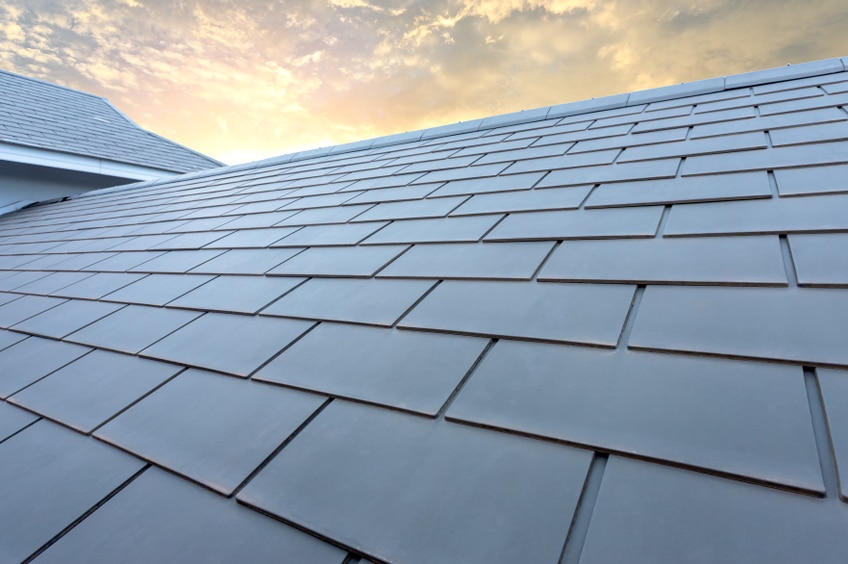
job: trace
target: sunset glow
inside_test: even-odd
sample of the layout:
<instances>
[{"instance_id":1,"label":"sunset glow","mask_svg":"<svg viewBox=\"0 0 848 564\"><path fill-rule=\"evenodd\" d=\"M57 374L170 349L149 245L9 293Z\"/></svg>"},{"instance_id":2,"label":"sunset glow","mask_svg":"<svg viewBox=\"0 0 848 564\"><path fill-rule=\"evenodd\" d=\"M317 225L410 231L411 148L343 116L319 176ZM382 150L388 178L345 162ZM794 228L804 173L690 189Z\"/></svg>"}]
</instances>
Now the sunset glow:
<instances>
[{"instance_id":1,"label":"sunset glow","mask_svg":"<svg viewBox=\"0 0 848 564\"><path fill-rule=\"evenodd\" d=\"M312 148L559 103L848 54L848 12L844 1L706 0L702 1L484 0L288 1L224 0L5 0L0 6L0 67L104 96L143 127L230 164Z\"/></svg>"}]
</instances>

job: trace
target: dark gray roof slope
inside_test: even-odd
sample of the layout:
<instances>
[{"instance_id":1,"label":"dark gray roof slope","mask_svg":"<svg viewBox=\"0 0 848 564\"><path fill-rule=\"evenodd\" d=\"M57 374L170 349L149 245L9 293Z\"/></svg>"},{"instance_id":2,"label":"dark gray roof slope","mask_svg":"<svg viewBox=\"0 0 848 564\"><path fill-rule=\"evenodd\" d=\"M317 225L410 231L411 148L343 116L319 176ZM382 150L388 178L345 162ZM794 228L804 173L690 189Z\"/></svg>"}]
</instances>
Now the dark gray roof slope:
<instances>
[{"instance_id":1,"label":"dark gray roof slope","mask_svg":"<svg viewBox=\"0 0 848 564\"><path fill-rule=\"evenodd\" d=\"M6 71L0 69L0 143L7 143L127 163L174 172L187 172L219 167L220 162L152 133L142 129L103 98L86 93Z\"/></svg>"},{"instance_id":2,"label":"dark gray roof slope","mask_svg":"<svg viewBox=\"0 0 848 564\"><path fill-rule=\"evenodd\" d=\"M15 212L0 220L0 560L70 561L503 562L595 563L844 562L848 546L848 172L848 73L839 59L500 117L98 193Z\"/></svg>"}]
</instances>

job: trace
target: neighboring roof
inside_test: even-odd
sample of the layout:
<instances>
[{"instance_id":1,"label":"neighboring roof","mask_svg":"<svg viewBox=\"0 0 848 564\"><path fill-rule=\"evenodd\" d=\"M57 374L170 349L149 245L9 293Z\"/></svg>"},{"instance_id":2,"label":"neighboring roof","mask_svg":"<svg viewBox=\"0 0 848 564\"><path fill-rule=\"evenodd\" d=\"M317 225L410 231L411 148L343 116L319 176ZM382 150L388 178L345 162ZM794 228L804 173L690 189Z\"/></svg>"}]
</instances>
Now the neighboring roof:
<instances>
[{"instance_id":1,"label":"neighboring roof","mask_svg":"<svg viewBox=\"0 0 848 564\"><path fill-rule=\"evenodd\" d=\"M32 155L3 145L8 144L133 165L176 173L196 171L221 166L220 162L141 128L103 98L0 69L0 159L8 158L23 162L32 162Z\"/></svg>"},{"instance_id":2,"label":"neighboring roof","mask_svg":"<svg viewBox=\"0 0 848 564\"><path fill-rule=\"evenodd\" d=\"M621 96L613 107L598 101L485 120L95 193L11 213L0 218L0 528L0 560L72 561L537 562L592 563L843 562L848 539L848 210L848 74L839 59Z\"/></svg>"}]
</instances>

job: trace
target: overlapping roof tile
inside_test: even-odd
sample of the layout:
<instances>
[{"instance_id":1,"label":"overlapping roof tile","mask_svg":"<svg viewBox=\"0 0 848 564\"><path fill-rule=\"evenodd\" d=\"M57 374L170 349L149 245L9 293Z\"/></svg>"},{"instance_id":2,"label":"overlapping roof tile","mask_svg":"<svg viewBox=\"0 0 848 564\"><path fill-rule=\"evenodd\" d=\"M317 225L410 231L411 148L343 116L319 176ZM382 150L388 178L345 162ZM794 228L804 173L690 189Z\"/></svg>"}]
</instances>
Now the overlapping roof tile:
<instances>
[{"instance_id":1,"label":"overlapping roof tile","mask_svg":"<svg viewBox=\"0 0 848 564\"><path fill-rule=\"evenodd\" d=\"M637 562L843 562L848 528L848 409L848 168L848 69L837 59L467 122L98 192L0 217L0 455L0 561L179 560L355 562Z\"/></svg>"}]
</instances>

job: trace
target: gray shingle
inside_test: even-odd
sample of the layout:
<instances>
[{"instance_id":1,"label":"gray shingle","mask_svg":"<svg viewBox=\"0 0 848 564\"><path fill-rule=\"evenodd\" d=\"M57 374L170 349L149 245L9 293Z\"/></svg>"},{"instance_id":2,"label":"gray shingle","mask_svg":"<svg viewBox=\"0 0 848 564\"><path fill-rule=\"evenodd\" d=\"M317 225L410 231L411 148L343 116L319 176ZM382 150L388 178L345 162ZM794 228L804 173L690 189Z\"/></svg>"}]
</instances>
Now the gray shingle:
<instances>
[{"instance_id":1,"label":"gray shingle","mask_svg":"<svg viewBox=\"0 0 848 564\"><path fill-rule=\"evenodd\" d=\"M297 231L297 228L291 227L274 227L276 228L258 229L244 229L233 233L208 244L205 248L212 249L256 248L264 248L270 246L275 243Z\"/></svg>"},{"instance_id":2,"label":"gray shingle","mask_svg":"<svg viewBox=\"0 0 848 564\"><path fill-rule=\"evenodd\" d=\"M321 226L309 226L301 228L295 233L276 243L275 246L280 247L336 246L341 245L355 245L386 225L384 222L370 222L366 223L355 223Z\"/></svg>"},{"instance_id":3,"label":"gray shingle","mask_svg":"<svg viewBox=\"0 0 848 564\"><path fill-rule=\"evenodd\" d=\"M567 170L556 170L547 175L536 187L543 188L580 185L587 184L669 178L676 176L680 163L680 159L675 159L630 163L620 165L587 167Z\"/></svg>"},{"instance_id":4,"label":"gray shingle","mask_svg":"<svg viewBox=\"0 0 848 564\"><path fill-rule=\"evenodd\" d=\"M448 561L478 562L557 561L591 456L587 452L466 427L405 416L374 408L334 402L326 409L263 469L238 496L239 500L333 538L341 538L361 552L389 561L443 562Z\"/></svg>"},{"instance_id":5,"label":"gray shingle","mask_svg":"<svg viewBox=\"0 0 848 564\"><path fill-rule=\"evenodd\" d=\"M500 341L485 357L447 412L448 418L654 459L665 460L822 493L824 489L801 368L769 364L636 352L612 353L598 349Z\"/></svg>"},{"instance_id":6,"label":"gray shingle","mask_svg":"<svg viewBox=\"0 0 848 564\"><path fill-rule=\"evenodd\" d=\"M265 273L299 253L303 250L299 248L276 248L274 249L237 249L229 250L218 256L192 269L191 273L226 274L241 274L260 275Z\"/></svg>"},{"instance_id":7,"label":"gray shingle","mask_svg":"<svg viewBox=\"0 0 848 564\"><path fill-rule=\"evenodd\" d=\"M616 161L620 163L676 157L702 155L716 153L722 153L730 151L742 151L756 149L763 149L767 146L764 134L759 132L724 136L720 138L705 138L686 141L647 145L626 149Z\"/></svg>"},{"instance_id":8,"label":"gray shingle","mask_svg":"<svg viewBox=\"0 0 848 564\"><path fill-rule=\"evenodd\" d=\"M58 338L62 338L120 309L122 305L84 300L68 300L62 304L14 325L14 329L34 334Z\"/></svg>"},{"instance_id":9,"label":"gray shingle","mask_svg":"<svg viewBox=\"0 0 848 564\"><path fill-rule=\"evenodd\" d=\"M446 281L437 287L400 322L399 327L466 334L524 338L536 340L580 343L612 347L616 344L633 297L633 287L620 285L564 284L542 284L530 282L492 282Z\"/></svg>"},{"instance_id":10,"label":"gray shingle","mask_svg":"<svg viewBox=\"0 0 848 564\"><path fill-rule=\"evenodd\" d=\"M213 276L196 274L183 275L179 274L174 275L168 274L151 274L104 297L104 300L147 305L163 305L196 288L214 278Z\"/></svg>"},{"instance_id":11,"label":"gray shingle","mask_svg":"<svg viewBox=\"0 0 848 564\"><path fill-rule=\"evenodd\" d=\"M28 294L43 295L48 295L53 294L65 287L85 279L93 275L93 273L67 272L56 272L19 287L15 288L15 291Z\"/></svg>"},{"instance_id":12,"label":"gray shingle","mask_svg":"<svg viewBox=\"0 0 848 564\"><path fill-rule=\"evenodd\" d=\"M482 215L453 218L415 219L395 221L363 241L364 245L449 242L475 242L481 239L503 216L499 215Z\"/></svg>"},{"instance_id":13,"label":"gray shingle","mask_svg":"<svg viewBox=\"0 0 848 564\"><path fill-rule=\"evenodd\" d=\"M669 238L587 241L569 241L560 246L552 255L538 276L538 280L555 281L593 281L638 283L746 285L768 285L787 286L787 281L778 237L716 237L705 238L667 239Z\"/></svg>"},{"instance_id":14,"label":"gray shingle","mask_svg":"<svg viewBox=\"0 0 848 564\"><path fill-rule=\"evenodd\" d=\"M569 188L536 190L500 193L496 194L479 194L473 196L452 212L451 216L477 215L497 213L570 209L577 209L590 191L591 186L574 186Z\"/></svg>"},{"instance_id":15,"label":"gray shingle","mask_svg":"<svg viewBox=\"0 0 848 564\"><path fill-rule=\"evenodd\" d=\"M746 172L748 173L724 174L719 177L705 176L603 184L593 191L585 203L586 209L596 208L654 204L660 204L764 198L771 197L771 192L767 174L763 172Z\"/></svg>"},{"instance_id":16,"label":"gray shingle","mask_svg":"<svg viewBox=\"0 0 848 564\"><path fill-rule=\"evenodd\" d=\"M689 137L693 139L717 135L721 136L754 131L774 130L782 128L817 123L823 123L847 120L848 116L836 108L823 108L789 114L783 114L754 119L748 119L731 122L717 123L710 123L695 125Z\"/></svg>"},{"instance_id":17,"label":"gray shingle","mask_svg":"<svg viewBox=\"0 0 848 564\"><path fill-rule=\"evenodd\" d=\"M842 329L848 316L848 294L837 289L820 289L734 288L649 286L640 305L630 343L633 348L682 351L732 356L772 359L815 364L848 364L848 334Z\"/></svg>"},{"instance_id":18,"label":"gray shingle","mask_svg":"<svg viewBox=\"0 0 848 564\"><path fill-rule=\"evenodd\" d=\"M817 373L822 399L826 412L829 435L834 452L839 479L840 494L844 500L848 500L848 432L848 409L846 409L846 401L848 397L848 372L843 370L819 369Z\"/></svg>"},{"instance_id":19,"label":"gray shingle","mask_svg":"<svg viewBox=\"0 0 848 564\"><path fill-rule=\"evenodd\" d=\"M695 156L688 159L683 165L681 174L685 176L722 173L729 172L774 169L848 162L848 141L834 142L813 144L709 155Z\"/></svg>"},{"instance_id":20,"label":"gray shingle","mask_svg":"<svg viewBox=\"0 0 848 564\"><path fill-rule=\"evenodd\" d=\"M0 351L9 347L27 338L27 334L17 333L12 331L6 330L0 330Z\"/></svg>"},{"instance_id":21,"label":"gray shingle","mask_svg":"<svg viewBox=\"0 0 848 564\"><path fill-rule=\"evenodd\" d=\"M198 317L198 313L143 306L129 305L65 337L67 341L133 354L137 353Z\"/></svg>"},{"instance_id":22,"label":"gray shingle","mask_svg":"<svg viewBox=\"0 0 848 564\"><path fill-rule=\"evenodd\" d=\"M389 245L377 247L328 247L310 248L270 271L268 275L280 275L364 277L371 277L405 250L406 246Z\"/></svg>"},{"instance_id":23,"label":"gray shingle","mask_svg":"<svg viewBox=\"0 0 848 564\"><path fill-rule=\"evenodd\" d=\"M36 337L31 337L0 352L0 398L5 398L91 351L89 348Z\"/></svg>"},{"instance_id":24,"label":"gray shingle","mask_svg":"<svg viewBox=\"0 0 848 564\"><path fill-rule=\"evenodd\" d=\"M38 562L90 562L163 560L173 562L247 561L254 562L307 562L340 564L346 555L343 551L301 532L259 515L154 468L148 470L38 558Z\"/></svg>"},{"instance_id":25,"label":"gray shingle","mask_svg":"<svg viewBox=\"0 0 848 564\"><path fill-rule=\"evenodd\" d=\"M848 286L848 234L826 234L792 235L789 239L793 262L796 270L799 285L806 286Z\"/></svg>"},{"instance_id":26,"label":"gray shingle","mask_svg":"<svg viewBox=\"0 0 848 564\"><path fill-rule=\"evenodd\" d=\"M228 495L305 420L324 402L321 396L250 382L206 372L190 370L180 375L98 430L95 436L196 481L220 493Z\"/></svg>"},{"instance_id":27,"label":"gray shingle","mask_svg":"<svg viewBox=\"0 0 848 564\"><path fill-rule=\"evenodd\" d=\"M758 200L686 204L672 208L664 234L666 236L772 234L806 232L819 232L848 230L848 193L830 196L810 196L802 198L777 198Z\"/></svg>"},{"instance_id":28,"label":"gray shingle","mask_svg":"<svg viewBox=\"0 0 848 564\"><path fill-rule=\"evenodd\" d=\"M308 329L310 324L302 321L262 318L233 314L207 313L147 348L141 354L145 356L223 372L244 377L253 372Z\"/></svg>"},{"instance_id":29,"label":"gray shingle","mask_svg":"<svg viewBox=\"0 0 848 564\"><path fill-rule=\"evenodd\" d=\"M290 278L247 276L220 276L175 300L169 303L169 307L176 307L210 311L233 312L254 314L301 283L305 279L299 278Z\"/></svg>"},{"instance_id":30,"label":"gray shingle","mask_svg":"<svg viewBox=\"0 0 848 564\"><path fill-rule=\"evenodd\" d=\"M438 197L518 190L525 190L531 188L543 177L545 173L530 173L487 178L478 178L448 182L429 196Z\"/></svg>"},{"instance_id":31,"label":"gray shingle","mask_svg":"<svg viewBox=\"0 0 848 564\"><path fill-rule=\"evenodd\" d=\"M173 365L105 351L96 350L71 363L9 398L10 402L16 404L85 433L89 433L96 427L179 372L181 368Z\"/></svg>"},{"instance_id":32,"label":"gray shingle","mask_svg":"<svg viewBox=\"0 0 848 564\"><path fill-rule=\"evenodd\" d=\"M160 272L172 274L183 274L218 256L225 251L219 249L217 250L181 251L169 251L144 263L129 269L133 272Z\"/></svg>"},{"instance_id":33,"label":"gray shingle","mask_svg":"<svg viewBox=\"0 0 848 564\"><path fill-rule=\"evenodd\" d=\"M787 196L841 192L848 192L848 164L799 168L795 169L782 169L774 171L778 190L781 196Z\"/></svg>"},{"instance_id":34,"label":"gray shingle","mask_svg":"<svg viewBox=\"0 0 848 564\"><path fill-rule=\"evenodd\" d=\"M67 301L58 298L54 298L37 296L24 296L16 300L11 301L0 306L0 327L7 328L59 305Z\"/></svg>"},{"instance_id":35,"label":"gray shingle","mask_svg":"<svg viewBox=\"0 0 848 564\"><path fill-rule=\"evenodd\" d=\"M618 457L611 457L606 467L581 558L581 563L588 564L625 561L640 564L740 562L756 563L813 561L834 564L841 562L848 547L844 531L848 524L848 510L822 500L720 478Z\"/></svg>"},{"instance_id":36,"label":"gray shingle","mask_svg":"<svg viewBox=\"0 0 848 564\"><path fill-rule=\"evenodd\" d=\"M42 420L0 444L0 457L4 462L0 467L0 496L5 501L0 507L0 559L10 562L18 562L24 560L112 492L143 467L141 461L98 442Z\"/></svg>"},{"instance_id":37,"label":"gray shingle","mask_svg":"<svg viewBox=\"0 0 848 564\"><path fill-rule=\"evenodd\" d=\"M778 147L789 145L841 140L848 139L848 123L843 122L837 122L783 129L778 129L770 133L771 140L773 146Z\"/></svg>"},{"instance_id":38,"label":"gray shingle","mask_svg":"<svg viewBox=\"0 0 848 564\"><path fill-rule=\"evenodd\" d=\"M321 320L342 321L387 326L391 326L432 287L433 281L400 280L313 279L300 286L261 312L264 315L292 317Z\"/></svg>"},{"instance_id":39,"label":"gray shingle","mask_svg":"<svg viewBox=\"0 0 848 564\"><path fill-rule=\"evenodd\" d=\"M468 198L459 196L433 199L381 203L358 217L353 221L390 220L420 218L429 218L444 217Z\"/></svg>"},{"instance_id":40,"label":"gray shingle","mask_svg":"<svg viewBox=\"0 0 848 564\"><path fill-rule=\"evenodd\" d=\"M141 279L145 276L141 274L117 273L96 273L80 281L53 292L54 296L79 298L94 299L98 299L106 295Z\"/></svg>"},{"instance_id":41,"label":"gray shingle","mask_svg":"<svg viewBox=\"0 0 848 564\"><path fill-rule=\"evenodd\" d=\"M392 278L434 278L438 279L465 278L530 280L537 269L553 247L550 242L528 242L524 243L461 244L416 245L382 270L378 276Z\"/></svg>"},{"instance_id":42,"label":"gray shingle","mask_svg":"<svg viewBox=\"0 0 848 564\"><path fill-rule=\"evenodd\" d=\"M436 414L483 350L488 341L469 337L458 337L342 324L322 323L253 376L255 380L274 382L327 394L395 407L432 416Z\"/></svg>"},{"instance_id":43,"label":"gray shingle","mask_svg":"<svg viewBox=\"0 0 848 564\"><path fill-rule=\"evenodd\" d=\"M574 211L550 211L523 213L509 215L485 237L485 241L512 241L535 240L575 239L628 237L654 237L663 211L661 206L621 209Z\"/></svg>"},{"instance_id":44,"label":"gray shingle","mask_svg":"<svg viewBox=\"0 0 848 564\"><path fill-rule=\"evenodd\" d=\"M17 408L5 402L0 402L0 442L36 421L38 417L22 409Z\"/></svg>"}]
</instances>

